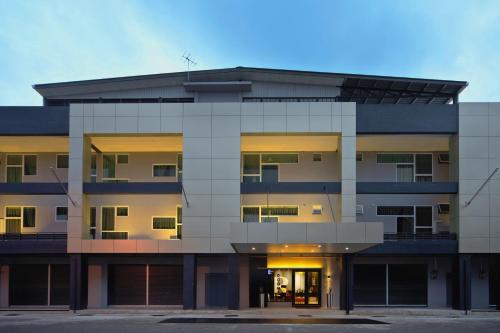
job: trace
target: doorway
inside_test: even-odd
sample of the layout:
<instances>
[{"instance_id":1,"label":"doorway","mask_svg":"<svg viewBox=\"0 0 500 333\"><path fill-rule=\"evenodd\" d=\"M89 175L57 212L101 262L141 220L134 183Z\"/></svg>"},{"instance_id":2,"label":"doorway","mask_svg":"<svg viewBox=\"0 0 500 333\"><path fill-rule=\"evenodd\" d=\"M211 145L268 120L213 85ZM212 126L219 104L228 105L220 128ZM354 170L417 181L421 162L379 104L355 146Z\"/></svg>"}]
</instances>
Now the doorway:
<instances>
[{"instance_id":1,"label":"doorway","mask_svg":"<svg viewBox=\"0 0 500 333\"><path fill-rule=\"evenodd\" d=\"M321 306L321 293L320 289L321 283L321 270L317 269L298 269L293 271L293 289L294 293L293 300L293 306Z\"/></svg>"}]
</instances>

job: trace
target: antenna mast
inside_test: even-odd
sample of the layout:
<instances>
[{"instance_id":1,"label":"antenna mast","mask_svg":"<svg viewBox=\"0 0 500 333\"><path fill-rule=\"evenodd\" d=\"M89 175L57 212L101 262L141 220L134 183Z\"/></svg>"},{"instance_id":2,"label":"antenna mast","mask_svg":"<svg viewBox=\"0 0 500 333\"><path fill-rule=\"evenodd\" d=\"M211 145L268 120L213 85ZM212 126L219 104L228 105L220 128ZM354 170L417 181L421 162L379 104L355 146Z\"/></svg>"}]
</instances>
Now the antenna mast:
<instances>
[{"instance_id":1,"label":"antenna mast","mask_svg":"<svg viewBox=\"0 0 500 333\"><path fill-rule=\"evenodd\" d=\"M182 57L187 65L187 78L189 82L190 80L190 66L193 65L197 65L197 63L192 58L190 53L184 53L182 56Z\"/></svg>"}]
</instances>

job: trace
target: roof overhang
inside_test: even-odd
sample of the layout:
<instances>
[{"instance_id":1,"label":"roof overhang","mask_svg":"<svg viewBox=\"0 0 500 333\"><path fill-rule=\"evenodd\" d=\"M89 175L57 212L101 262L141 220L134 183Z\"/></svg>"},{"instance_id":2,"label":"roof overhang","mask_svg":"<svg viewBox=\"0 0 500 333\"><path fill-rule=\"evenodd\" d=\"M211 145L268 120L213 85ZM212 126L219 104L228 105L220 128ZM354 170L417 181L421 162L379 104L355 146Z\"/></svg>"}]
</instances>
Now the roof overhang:
<instances>
[{"instance_id":1,"label":"roof overhang","mask_svg":"<svg viewBox=\"0 0 500 333\"><path fill-rule=\"evenodd\" d=\"M251 91L252 82L248 81L226 81L222 82L183 82L184 87L187 92L242 92Z\"/></svg>"}]
</instances>

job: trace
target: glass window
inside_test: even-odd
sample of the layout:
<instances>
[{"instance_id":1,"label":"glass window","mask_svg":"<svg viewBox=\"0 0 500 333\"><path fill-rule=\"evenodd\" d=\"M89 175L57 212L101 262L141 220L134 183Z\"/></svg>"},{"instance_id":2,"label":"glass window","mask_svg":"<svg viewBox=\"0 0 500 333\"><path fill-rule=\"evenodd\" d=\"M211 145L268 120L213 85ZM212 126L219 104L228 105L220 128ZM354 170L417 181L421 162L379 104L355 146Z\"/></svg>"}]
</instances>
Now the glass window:
<instances>
[{"instance_id":1,"label":"glass window","mask_svg":"<svg viewBox=\"0 0 500 333\"><path fill-rule=\"evenodd\" d=\"M117 216L121 217L125 217L128 216L128 207L118 207L117 206L116 211Z\"/></svg>"},{"instance_id":2,"label":"glass window","mask_svg":"<svg viewBox=\"0 0 500 333\"><path fill-rule=\"evenodd\" d=\"M102 207L101 215L102 229L104 231L113 231L115 228L115 208L113 207Z\"/></svg>"},{"instance_id":3,"label":"glass window","mask_svg":"<svg viewBox=\"0 0 500 333\"><path fill-rule=\"evenodd\" d=\"M129 155L127 154L118 154L117 157L117 163L120 164L128 164L129 162Z\"/></svg>"},{"instance_id":4,"label":"glass window","mask_svg":"<svg viewBox=\"0 0 500 333\"><path fill-rule=\"evenodd\" d=\"M272 206L266 207L268 206L260 208L262 209L261 214L264 216L268 215L275 216L298 216L298 207L296 206Z\"/></svg>"},{"instance_id":5,"label":"glass window","mask_svg":"<svg viewBox=\"0 0 500 333\"><path fill-rule=\"evenodd\" d=\"M298 163L298 154L296 153L291 153L289 154L262 154L262 163L279 163L283 164L288 163Z\"/></svg>"},{"instance_id":6,"label":"glass window","mask_svg":"<svg viewBox=\"0 0 500 333\"><path fill-rule=\"evenodd\" d=\"M353 301L355 305L386 305L386 265L382 264L355 264L353 267Z\"/></svg>"},{"instance_id":7,"label":"glass window","mask_svg":"<svg viewBox=\"0 0 500 333\"><path fill-rule=\"evenodd\" d=\"M438 156L438 162L441 163L449 163L449 153L440 153Z\"/></svg>"},{"instance_id":8,"label":"glass window","mask_svg":"<svg viewBox=\"0 0 500 333\"><path fill-rule=\"evenodd\" d=\"M432 233L433 217L433 211L432 206L423 206L421 207L416 207L416 224L415 228L417 233Z\"/></svg>"},{"instance_id":9,"label":"glass window","mask_svg":"<svg viewBox=\"0 0 500 333\"><path fill-rule=\"evenodd\" d=\"M400 182L413 182L414 180L414 172L413 165L405 164L398 164L397 167L397 181Z\"/></svg>"},{"instance_id":10,"label":"glass window","mask_svg":"<svg viewBox=\"0 0 500 333\"><path fill-rule=\"evenodd\" d=\"M35 155L24 155L24 175L28 176L37 174L37 156Z\"/></svg>"},{"instance_id":11,"label":"glass window","mask_svg":"<svg viewBox=\"0 0 500 333\"><path fill-rule=\"evenodd\" d=\"M90 235L92 239L95 239L96 231L96 217L97 219L96 207L90 207L90 229Z\"/></svg>"},{"instance_id":12,"label":"glass window","mask_svg":"<svg viewBox=\"0 0 500 333\"><path fill-rule=\"evenodd\" d=\"M363 160L363 153L361 152L357 152L356 155L356 161L358 162L362 162Z\"/></svg>"},{"instance_id":13,"label":"glass window","mask_svg":"<svg viewBox=\"0 0 500 333\"><path fill-rule=\"evenodd\" d=\"M418 264L388 264L388 284L389 288L388 293L388 305L427 305L427 266Z\"/></svg>"},{"instance_id":14,"label":"glass window","mask_svg":"<svg viewBox=\"0 0 500 333\"><path fill-rule=\"evenodd\" d=\"M398 216L397 219L397 233L409 233L413 234L414 232L414 218L412 217L408 217Z\"/></svg>"},{"instance_id":15,"label":"glass window","mask_svg":"<svg viewBox=\"0 0 500 333\"><path fill-rule=\"evenodd\" d=\"M416 174L423 174L432 175L432 154L416 154L416 164L415 162L416 168Z\"/></svg>"},{"instance_id":16,"label":"glass window","mask_svg":"<svg viewBox=\"0 0 500 333\"><path fill-rule=\"evenodd\" d=\"M113 154L103 154L103 178L115 178L116 176L116 170L115 155Z\"/></svg>"},{"instance_id":17,"label":"glass window","mask_svg":"<svg viewBox=\"0 0 500 333\"><path fill-rule=\"evenodd\" d=\"M377 215L413 215L414 213L414 207L412 206L377 206Z\"/></svg>"},{"instance_id":18,"label":"glass window","mask_svg":"<svg viewBox=\"0 0 500 333\"><path fill-rule=\"evenodd\" d=\"M14 166L14 165L18 166L22 166L22 155L7 155L7 165L9 165Z\"/></svg>"},{"instance_id":19,"label":"glass window","mask_svg":"<svg viewBox=\"0 0 500 333\"><path fill-rule=\"evenodd\" d=\"M377 163L413 163L413 154L377 154Z\"/></svg>"},{"instance_id":20,"label":"glass window","mask_svg":"<svg viewBox=\"0 0 500 333\"><path fill-rule=\"evenodd\" d=\"M67 206L65 207L56 207L56 221L67 221L68 219L68 208Z\"/></svg>"},{"instance_id":21,"label":"glass window","mask_svg":"<svg viewBox=\"0 0 500 333\"><path fill-rule=\"evenodd\" d=\"M322 154L320 153L314 153L313 156L313 161L318 162L322 161Z\"/></svg>"},{"instance_id":22,"label":"glass window","mask_svg":"<svg viewBox=\"0 0 500 333\"><path fill-rule=\"evenodd\" d=\"M159 229L168 230L172 230L176 229L176 221L175 217L153 217L153 229L157 230Z\"/></svg>"},{"instance_id":23,"label":"glass window","mask_svg":"<svg viewBox=\"0 0 500 333\"><path fill-rule=\"evenodd\" d=\"M242 216L243 222L259 222L259 218L260 214L259 215L260 208L258 207L243 207L242 210Z\"/></svg>"},{"instance_id":24,"label":"glass window","mask_svg":"<svg viewBox=\"0 0 500 333\"><path fill-rule=\"evenodd\" d=\"M261 181L264 183L277 183L279 180L279 169L278 165L262 165L262 170Z\"/></svg>"},{"instance_id":25,"label":"glass window","mask_svg":"<svg viewBox=\"0 0 500 333\"><path fill-rule=\"evenodd\" d=\"M153 176L156 177L175 177L176 175L176 165L153 165Z\"/></svg>"},{"instance_id":26,"label":"glass window","mask_svg":"<svg viewBox=\"0 0 500 333\"><path fill-rule=\"evenodd\" d=\"M22 183L22 168L20 165L19 167L15 166L7 166L7 170L6 175L7 179L6 180L7 183Z\"/></svg>"},{"instance_id":27,"label":"glass window","mask_svg":"<svg viewBox=\"0 0 500 333\"><path fill-rule=\"evenodd\" d=\"M27 228L34 227L35 227L36 214L36 210L35 207L23 207L23 227Z\"/></svg>"},{"instance_id":28,"label":"glass window","mask_svg":"<svg viewBox=\"0 0 500 333\"><path fill-rule=\"evenodd\" d=\"M246 175L259 175L260 173L260 155L258 154L247 154L243 155L243 174Z\"/></svg>"},{"instance_id":29,"label":"glass window","mask_svg":"<svg viewBox=\"0 0 500 333\"><path fill-rule=\"evenodd\" d=\"M183 164L183 155L181 154L177 154L177 171L178 181L181 182L182 182Z\"/></svg>"},{"instance_id":30,"label":"glass window","mask_svg":"<svg viewBox=\"0 0 500 333\"><path fill-rule=\"evenodd\" d=\"M279 217L277 216L261 216L261 221L262 223L273 222L275 223L279 222Z\"/></svg>"},{"instance_id":31,"label":"glass window","mask_svg":"<svg viewBox=\"0 0 500 333\"><path fill-rule=\"evenodd\" d=\"M63 169L67 169L69 166L69 156L67 155L57 155L56 158L56 168Z\"/></svg>"},{"instance_id":32,"label":"glass window","mask_svg":"<svg viewBox=\"0 0 500 333\"><path fill-rule=\"evenodd\" d=\"M182 238L182 208L183 207L179 206L177 208L177 238L180 239Z\"/></svg>"},{"instance_id":33,"label":"glass window","mask_svg":"<svg viewBox=\"0 0 500 333\"><path fill-rule=\"evenodd\" d=\"M97 155L93 154L91 156L91 164L90 177L90 181L94 183L97 181L97 167L96 156Z\"/></svg>"},{"instance_id":34,"label":"glass window","mask_svg":"<svg viewBox=\"0 0 500 333\"><path fill-rule=\"evenodd\" d=\"M438 204L438 213L441 214L449 214L450 208L450 204L448 203L442 203Z\"/></svg>"}]
</instances>

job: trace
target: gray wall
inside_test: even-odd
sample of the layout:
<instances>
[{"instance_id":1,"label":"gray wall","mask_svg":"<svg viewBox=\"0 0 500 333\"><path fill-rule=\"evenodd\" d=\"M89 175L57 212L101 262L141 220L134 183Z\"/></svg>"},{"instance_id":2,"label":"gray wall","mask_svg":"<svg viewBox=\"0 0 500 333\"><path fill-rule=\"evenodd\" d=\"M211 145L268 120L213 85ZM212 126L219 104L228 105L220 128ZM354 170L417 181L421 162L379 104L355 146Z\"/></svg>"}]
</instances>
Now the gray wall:
<instances>
[{"instance_id":1,"label":"gray wall","mask_svg":"<svg viewBox=\"0 0 500 333\"><path fill-rule=\"evenodd\" d=\"M368 181L393 182L397 181L396 177L396 164L377 163L377 157L376 159L377 152L363 152L363 161L357 161L357 181L359 182ZM449 181L448 174L449 176L449 164L438 163L438 152L433 152L433 182L442 182Z\"/></svg>"},{"instance_id":2,"label":"gray wall","mask_svg":"<svg viewBox=\"0 0 500 333\"><path fill-rule=\"evenodd\" d=\"M384 222L384 232L393 233L397 231L397 216L376 216L376 205L398 206L400 205L411 206L415 205L418 206L433 206L434 226L435 224L434 232L444 231L448 231L448 225L449 215L439 215L436 205L439 203L449 203L449 195L445 194L439 194L433 195L427 194L411 195L413 194L395 195L358 194L357 197L357 204L364 206L364 214L360 215L357 215L357 221L362 222Z\"/></svg>"}]
</instances>

